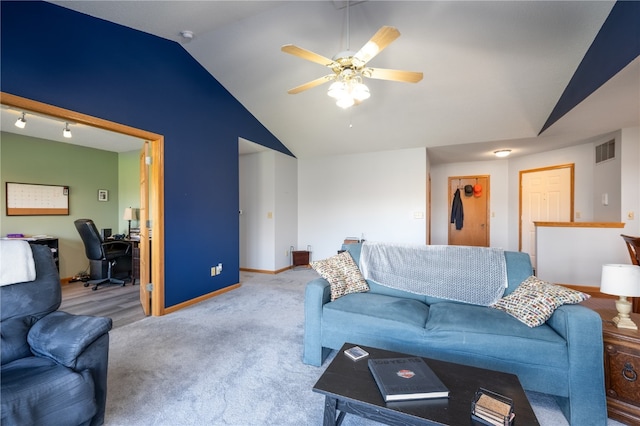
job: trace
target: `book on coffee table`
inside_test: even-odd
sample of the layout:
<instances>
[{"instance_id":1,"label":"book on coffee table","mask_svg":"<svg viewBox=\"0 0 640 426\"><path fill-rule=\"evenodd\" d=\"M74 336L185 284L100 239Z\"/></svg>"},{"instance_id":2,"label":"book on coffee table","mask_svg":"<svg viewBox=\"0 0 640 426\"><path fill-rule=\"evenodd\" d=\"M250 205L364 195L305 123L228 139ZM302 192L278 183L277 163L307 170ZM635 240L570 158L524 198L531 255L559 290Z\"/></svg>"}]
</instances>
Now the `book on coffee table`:
<instances>
[{"instance_id":1,"label":"book on coffee table","mask_svg":"<svg viewBox=\"0 0 640 426\"><path fill-rule=\"evenodd\" d=\"M383 397L386 402L422 399L441 398L449 398L449 390L425 362L421 357L404 357L402 358L368 359L368 366Z\"/></svg>"}]
</instances>

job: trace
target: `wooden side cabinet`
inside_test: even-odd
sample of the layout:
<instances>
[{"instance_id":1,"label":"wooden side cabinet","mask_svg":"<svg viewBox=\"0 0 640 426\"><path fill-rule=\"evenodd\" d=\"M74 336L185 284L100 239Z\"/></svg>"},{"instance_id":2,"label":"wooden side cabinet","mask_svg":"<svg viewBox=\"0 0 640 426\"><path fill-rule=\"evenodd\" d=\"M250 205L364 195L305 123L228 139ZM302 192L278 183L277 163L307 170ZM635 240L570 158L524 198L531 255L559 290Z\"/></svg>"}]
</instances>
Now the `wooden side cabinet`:
<instances>
[{"instance_id":1,"label":"wooden side cabinet","mask_svg":"<svg viewBox=\"0 0 640 426\"><path fill-rule=\"evenodd\" d=\"M309 267L310 257L310 251L304 250L301 250L297 251L292 251L292 260L293 266L294 268L300 266Z\"/></svg>"},{"instance_id":2,"label":"wooden side cabinet","mask_svg":"<svg viewBox=\"0 0 640 426\"><path fill-rule=\"evenodd\" d=\"M640 425L640 334L638 330L619 329L610 321L618 313L614 310L599 310L603 323L604 361L605 385L607 400L608 417L630 425ZM640 314L631 314L632 320L640 326Z\"/></svg>"}]
</instances>

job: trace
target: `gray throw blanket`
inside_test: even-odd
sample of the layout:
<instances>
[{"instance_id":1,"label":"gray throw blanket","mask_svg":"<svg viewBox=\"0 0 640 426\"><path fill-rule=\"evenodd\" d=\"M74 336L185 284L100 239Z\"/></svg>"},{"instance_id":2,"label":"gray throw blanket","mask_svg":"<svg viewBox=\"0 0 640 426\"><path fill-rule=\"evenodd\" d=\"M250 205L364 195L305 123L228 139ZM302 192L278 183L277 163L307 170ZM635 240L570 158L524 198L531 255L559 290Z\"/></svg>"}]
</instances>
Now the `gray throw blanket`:
<instances>
[{"instance_id":1,"label":"gray throw blanket","mask_svg":"<svg viewBox=\"0 0 640 426\"><path fill-rule=\"evenodd\" d=\"M504 253L503 249L480 247L458 246L437 246L407 245L365 242L362 247L359 264L364 277L385 286L413 293L472 304L488 306L500 299L508 283Z\"/></svg>"}]
</instances>

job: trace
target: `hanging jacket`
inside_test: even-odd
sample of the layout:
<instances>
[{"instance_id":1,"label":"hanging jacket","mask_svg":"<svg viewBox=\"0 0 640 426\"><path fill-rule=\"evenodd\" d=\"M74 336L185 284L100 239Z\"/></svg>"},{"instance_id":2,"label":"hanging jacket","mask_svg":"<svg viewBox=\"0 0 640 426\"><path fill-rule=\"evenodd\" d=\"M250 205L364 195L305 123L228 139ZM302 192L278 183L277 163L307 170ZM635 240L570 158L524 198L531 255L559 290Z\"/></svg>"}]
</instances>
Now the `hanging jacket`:
<instances>
[{"instance_id":1,"label":"hanging jacket","mask_svg":"<svg viewBox=\"0 0 640 426\"><path fill-rule=\"evenodd\" d=\"M456 230L461 230L463 227L463 218L464 220L463 207L462 202L460 194L460 190L459 188L455 191L452 204L451 211L451 223L455 223Z\"/></svg>"}]
</instances>

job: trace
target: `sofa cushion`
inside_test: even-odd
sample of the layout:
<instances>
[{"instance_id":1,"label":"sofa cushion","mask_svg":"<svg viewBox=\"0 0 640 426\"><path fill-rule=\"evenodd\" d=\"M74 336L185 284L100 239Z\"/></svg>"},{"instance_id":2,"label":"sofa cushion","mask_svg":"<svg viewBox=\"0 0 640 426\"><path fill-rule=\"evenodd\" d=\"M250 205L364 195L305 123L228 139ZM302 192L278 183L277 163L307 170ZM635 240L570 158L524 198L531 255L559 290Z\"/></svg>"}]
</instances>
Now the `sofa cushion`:
<instances>
[{"instance_id":1,"label":"sofa cushion","mask_svg":"<svg viewBox=\"0 0 640 426\"><path fill-rule=\"evenodd\" d=\"M36 357L26 357L1 366L2 383L1 402L2 424L14 424L71 425L82 424L94 416L97 410L96 402L94 398L94 385L90 372L77 373L48 359ZM52 392L53 389L65 390L58 392Z\"/></svg>"},{"instance_id":2,"label":"sofa cushion","mask_svg":"<svg viewBox=\"0 0 640 426\"><path fill-rule=\"evenodd\" d=\"M310 262L311 267L330 283L331 289L331 300L333 301L347 294L369 291L369 287L353 259L351 255L347 252L343 252L339 254L323 260Z\"/></svg>"},{"instance_id":3,"label":"sofa cushion","mask_svg":"<svg viewBox=\"0 0 640 426\"><path fill-rule=\"evenodd\" d=\"M492 307L506 312L530 327L535 327L539 326L547 321L558 307L564 304L574 304L579 303L589 298L587 294L543 281L534 276L530 276L512 293L504 297L494 304Z\"/></svg>"},{"instance_id":4,"label":"sofa cushion","mask_svg":"<svg viewBox=\"0 0 640 426\"><path fill-rule=\"evenodd\" d=\"M452 351L471 354L498 359L505 359L513 362L554 367L567 368L568 357L566 341L546 324L535 328L530 328L502 311L481 306L449 302L442 302L430 306L428 320L426 324L427 338L436 346L444 351Z\"/></svg>"},{"instance_id":5,"label":"sofa cushion","mask_svg":"<svg viewBox=\"0 0 640 426\"><path fill-rule=\"evenodd\" d=\"M424 334L424 328L429 312L429 306L417 300L407 299L371 293L355 293L344 296L333 302L325 304L323 308L323 328L331 324L340 328L340 332L353 333L360 335L369 333L375 335L379 334L397 337L401 336L415 338Z\"/></svg>"}]
</instances>

